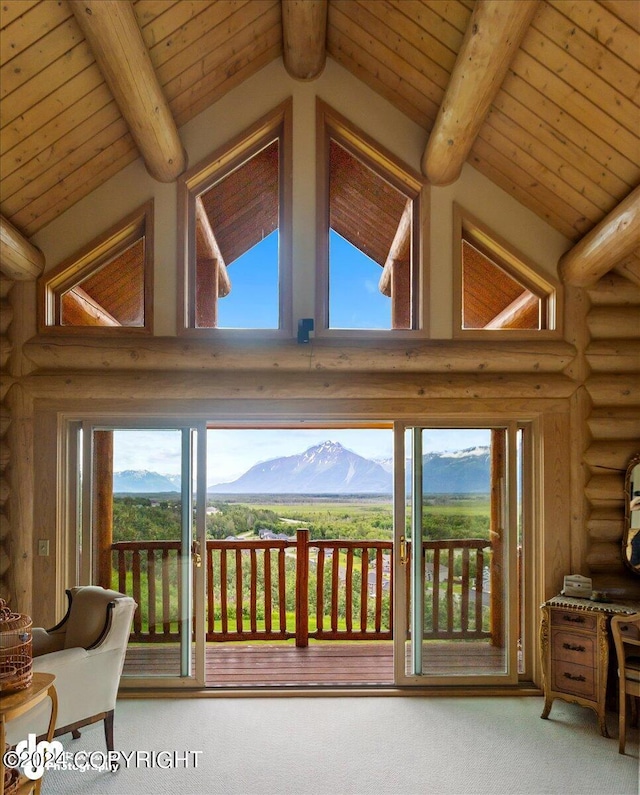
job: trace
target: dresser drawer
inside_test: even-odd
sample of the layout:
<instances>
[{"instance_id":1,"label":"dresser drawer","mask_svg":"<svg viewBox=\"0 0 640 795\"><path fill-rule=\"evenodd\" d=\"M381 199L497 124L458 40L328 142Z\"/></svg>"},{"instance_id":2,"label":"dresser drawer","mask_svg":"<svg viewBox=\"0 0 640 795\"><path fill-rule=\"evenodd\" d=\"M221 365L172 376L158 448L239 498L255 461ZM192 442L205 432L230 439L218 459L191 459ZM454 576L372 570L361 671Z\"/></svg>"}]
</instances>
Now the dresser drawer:
<instances>
[{"instance_id":1,"label":"dresser drawer","mask_svg":"<svg viewBox=\"0 0 640 795\"><path fill-rule=\"evenodd\" d=\"M584 698L596 700L596 682L595 669L590 667L579 665L564 661L556 660L552 667L552 690L573 694Z\"/></svg>"},{"instance_id":2,"label":"dresser drawer","mask_svg":"<svg viewBox=\"0 0 640 795\"><path fill-rule=\"evenodd\" d=\"M594 613L582 612L573 610L551 609L551 625L568 627L576 629L594 631L597 625L597 615Z\"/></svg>"},{"instance_id":3,"label":"dresser drawer","mask_svg":"<svg viewBox=\"0 0 640 795\"><path fill-rule=\"evenodd\" d=\"M623 636L629 638L633 640L640 640L640 627L638 624L634 624L620 623L618 627Z\"/></svg>"},{"instance_id":4,"label":"dresser drawer","mask_svg":"<svg viewBox=\"0 0 640 795\"><path fill-rule=\"evenodd\" d=\"M574 632L558 629L552 630L551 655L553 659L572 663L589 667L595 667L595 651L596 645L594 636L589 634L581 634Z\"/></svg>"}]
</instances>

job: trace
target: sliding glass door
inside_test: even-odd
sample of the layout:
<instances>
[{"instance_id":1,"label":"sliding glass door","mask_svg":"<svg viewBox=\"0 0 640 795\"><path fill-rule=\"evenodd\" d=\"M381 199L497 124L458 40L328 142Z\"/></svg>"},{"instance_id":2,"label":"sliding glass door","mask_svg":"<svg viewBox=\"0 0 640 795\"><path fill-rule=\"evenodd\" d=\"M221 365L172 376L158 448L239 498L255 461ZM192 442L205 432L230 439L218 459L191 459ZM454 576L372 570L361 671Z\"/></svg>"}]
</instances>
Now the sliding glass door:
<instances>
[{"instance_id":1,"label":"sliding glass door","mask_svg":"<svg viewBox=\"0 0 640 795\"><path fill-rule=\"evenodd\" d=\"M86 423L82 429L82 473L81 528L77 548L77 581L82 584L94 583L131 595L137 603L123 674L124 682L131 676L137 684L191 686L204 685L204 591L202 551L205 547L206 433L198 424L145 427L140 425Z\"/></svg>"},{"instance_id":2,"label":"sliding glass door","mask_svg":"<svg viewBox=\"0 0 640 795\"><path fill-rule=\"evenodd\" d=\"M368 650L386 663L385 674L367 675L366 683L410 685L512 684L527 673L523 608L526 597L522 549L531 512L521 497L536 491L523 452L532 436L523 424L509 420L472 427L439 426L417 422L395 422L391 460L389 424L356 428L337 425L285 429L276 426L207 428L203 421L101 419L73 421L71 437L82 440L72 456L80 476L75 547L76 571L69 584L95 583L130 594L138 604L125 664L123 683L137 686L205 687L205 640L212 660L221 644L269 642L295 648L313 644L314 655L342 642L353 655ZM208 685L220 683L220 670L212 663ZM390 493L393 488L393 526L391 530ZM334 673L331 683L347 681Z\"/></svg>"},{"instance_id":3,"label":"sliding glass door","mask_svg":"<svg viewBox=\"0 0 640 795\"><path fill-rule=\"evenodd\" d=\"M395 612L395 672L397 684L471 684L510 683L518 680L518 493L518 431L515 425L478 428L432 428L398 422L395 431Z\"/></svg>"}]
</instances>

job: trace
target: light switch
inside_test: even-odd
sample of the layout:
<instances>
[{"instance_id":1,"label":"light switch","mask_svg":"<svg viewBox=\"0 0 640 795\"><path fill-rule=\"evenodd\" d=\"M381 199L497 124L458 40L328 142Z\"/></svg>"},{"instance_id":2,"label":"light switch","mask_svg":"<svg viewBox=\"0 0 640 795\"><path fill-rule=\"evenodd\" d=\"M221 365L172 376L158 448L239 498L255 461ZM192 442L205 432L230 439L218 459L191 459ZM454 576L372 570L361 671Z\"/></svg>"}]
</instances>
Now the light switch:
<instances>
[{"instance_id":1,"label":"light switch","mask_svg":"<svg viewBox=\"0 0 640 795\"><path fill-rule=\"evenodd\" d=\"M38 542L38 556L49 556L49 540L45 539L40 539Z\"/></svg>"}]
</instances>

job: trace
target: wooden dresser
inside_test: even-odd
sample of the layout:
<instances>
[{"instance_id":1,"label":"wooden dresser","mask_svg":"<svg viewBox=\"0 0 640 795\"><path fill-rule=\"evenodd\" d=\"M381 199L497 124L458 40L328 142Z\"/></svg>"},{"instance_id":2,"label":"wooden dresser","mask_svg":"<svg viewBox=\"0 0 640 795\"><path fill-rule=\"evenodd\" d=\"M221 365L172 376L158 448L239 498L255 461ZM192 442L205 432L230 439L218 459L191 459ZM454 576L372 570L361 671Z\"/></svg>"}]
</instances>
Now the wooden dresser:
<instances>
[{"instance_id":1,"label":"wooden dresser","mask_svg":"<svg viewBox=\"0 0 640 795\"><path fill-rule=\"evenodd\" d=\"M591 708L597 713L601 735L608 737L605 717L607 685L609 673L610 641L609 624L612 615L640 612L640 602L593 602L587 599L557 596L542 605L540 637L545 705L541 718L548 718L554 699L559 698Z\"/></svg>"}]
</instances>

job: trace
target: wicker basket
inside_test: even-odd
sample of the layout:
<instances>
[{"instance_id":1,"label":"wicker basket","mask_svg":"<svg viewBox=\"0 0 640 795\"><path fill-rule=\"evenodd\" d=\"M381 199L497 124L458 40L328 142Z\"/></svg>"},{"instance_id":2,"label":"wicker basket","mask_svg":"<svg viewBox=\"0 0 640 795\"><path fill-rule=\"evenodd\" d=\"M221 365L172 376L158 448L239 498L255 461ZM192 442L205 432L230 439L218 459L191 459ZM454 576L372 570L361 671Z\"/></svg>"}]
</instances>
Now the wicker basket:
<instances>
[{"instance_id":1,"label":"wicker basket","mask_svg":"<svg viewBox=\"0 0 640 795\"><path fill-rule=\"evenodd\" d=\"M0 693L4 694L28 688L32 681L32 636L31 631L32 623L29 616L12 613L4 600L0 598Z\"/></svg>"},{"instance_id":2,"label":"wicker basket","mask_svg":"<svg viewBox=\"0 0 640 795\"><path fill-rule=\"evenodd\" d=\"M14 768L7 768L4 772L4 795L15 795L18 791L20 783L20 774L18 770Z\"/></svg>"}]
</instances>

